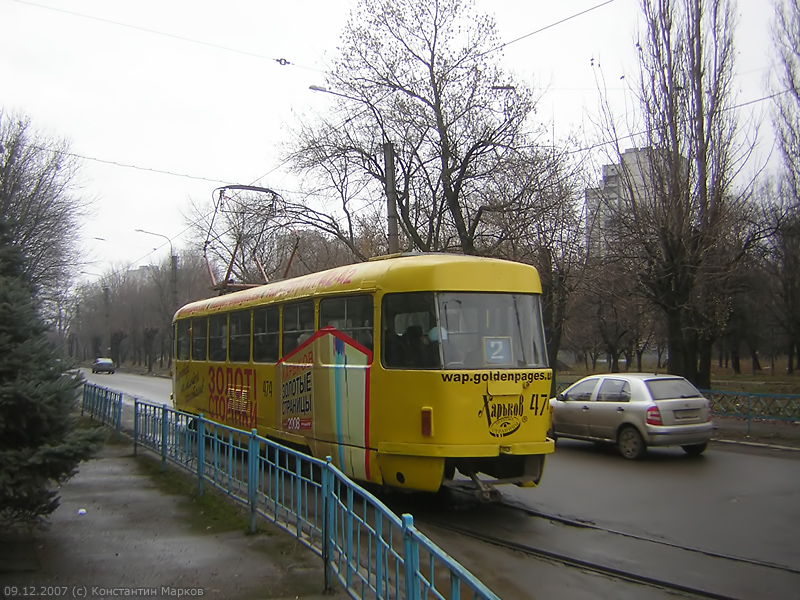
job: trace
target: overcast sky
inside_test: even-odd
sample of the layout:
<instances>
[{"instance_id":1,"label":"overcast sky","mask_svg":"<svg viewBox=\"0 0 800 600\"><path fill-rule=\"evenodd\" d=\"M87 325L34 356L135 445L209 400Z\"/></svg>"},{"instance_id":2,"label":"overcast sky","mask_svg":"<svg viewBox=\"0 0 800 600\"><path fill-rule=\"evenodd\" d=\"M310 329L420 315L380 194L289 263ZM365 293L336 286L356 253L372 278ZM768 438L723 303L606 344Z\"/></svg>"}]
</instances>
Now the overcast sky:
<instances>
[{"instance_id":1,"label":"overcast sky","mask_svg":"<svg viewBox=\"0 0 800 600\"><path fill-rule=\"evenodd\" d=\"M101 273L111 267L137 266L163 260L170 251L165 239L135 232L140 228L170 237L178 254L183 241L188 203L208 201L214 189L225 184L259 184L290 195L297 186L280 168L280 143L287 138L287 130L300 116L324 112L333 99L309 90L309 85L323 85L348 13L357 0L231 0L212 2L205 0L0 0L0 107L7 113L23 111L40 131L70 140L74 154L84 157L81 178L85 194L94 200L91 219L84 225L86 272ZM508 44L499 63L522 80L547 87L537 115L546 122L553 121L556 136L589 127L598 105L594 64L600 63L610 86L620 88L622 74L635 75L633 40L638 14L638 0L478 0L478 8L495 15L501 39ZM740 27L737 34L739 102L748 102L767 95L765 81L770 61L771 0L739 0ZM528 37L532 33L594 7L598 8ZM768 149L774 140L767 130L760 147ZM768 103L759 102L747 108L763 112Z\"/></svg>"}]
</instances>

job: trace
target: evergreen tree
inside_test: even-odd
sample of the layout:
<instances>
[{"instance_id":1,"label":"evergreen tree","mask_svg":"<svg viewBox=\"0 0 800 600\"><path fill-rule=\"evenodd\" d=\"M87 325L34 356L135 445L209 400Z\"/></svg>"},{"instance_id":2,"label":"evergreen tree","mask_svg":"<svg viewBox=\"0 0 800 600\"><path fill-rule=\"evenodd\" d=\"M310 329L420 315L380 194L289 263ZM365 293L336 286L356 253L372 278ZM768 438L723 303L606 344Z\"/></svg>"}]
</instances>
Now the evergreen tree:
<instances>
[{"instance_id":1,"label":"evergreen tree","mask_svg":"<svg viewBox=\"0 0 800 600\"><path fill-rule=\"evenodd\" d=\"M25 271L25 258L19 247L11 240L9 224L0 214L0 528L19 523L32 523L50 514L58 507L59 499L55 486L75 474L77 465L92 454L103 434L101 430L79 430L74 412L79 382L65 373L57 361L58 356L46 336L47 330L35 298L35 289Z\"/></svg>"}]
</instances>

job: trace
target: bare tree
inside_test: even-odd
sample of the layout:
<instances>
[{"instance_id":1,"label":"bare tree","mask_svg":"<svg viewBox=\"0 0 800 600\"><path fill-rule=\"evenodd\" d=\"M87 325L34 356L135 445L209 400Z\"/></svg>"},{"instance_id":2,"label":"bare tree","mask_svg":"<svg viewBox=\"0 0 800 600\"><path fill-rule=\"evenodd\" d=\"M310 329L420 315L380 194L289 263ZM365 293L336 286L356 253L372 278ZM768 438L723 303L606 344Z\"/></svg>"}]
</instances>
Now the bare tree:
<instances>
[{"instance_id":1,"label":"bare tree","mask_svg":"<svg viewBox=\"0 0 800 600\"><path fill-rule=\"evenodd\" d=\"M702 387L710 386L711 348L725 314L718 313L720 283L752 241L746 234L735 244L727 238L736 228L737 209L746 199L734 189L733 181L753 148L741 138L734 103L734 19L732 5L728 0L640 0L645 24L637 42L640 74L635 91L645 133L634 137L644 149L623 154L618 148L616 156L623 192L614 200L620 234L635 243L632 265L647 297L663 312L666 328L669 373L684 375ZM612 117L607 118L604 129L620 140Z\"/></svg>"},{"instance_id":2,"label":"bare tree","mask_svg":"<svg viewBox=\"0 0 800 600\"><path fill-rule=\"evenodd\" d=\"M783 343L788 359L788 373L794 373L795 361L800 365L800 207L797 203L793 185L783 178L778 185L765 185L760 191L763 219L772 228L772 234L760 243L761 255L760 267L768 277L768 284L764 286L768 291L769 301L766 305L772 316L771 329Z\"/></svg>"},{"instance_id":3,"label":"bare tree","mask_svg":"<svg viewBox=\"0 0 800 600\"><path fill-rule=\"evenodd\" d=\"M473 13L473 3L467 0L362 0L345 26L339 55L327 80L328 90L336 96L336 108L332 118L304 121L297 130L297 142L289 153L297 170L303 174L314 209L309 211L308 202L296 207L296 213L308 223L342 239L359 259L357 217L362 210L381 212L387 177L383 148L390 141L396 148L397 205L403 248L427 251L455 251L471 254L491 254L509 232L497 229L491 216L509 212L541 211L537 184L546 181L551 156L536 145L531 120L536 105L533 91L498 68L491 60L499 44L493 19Z\"/></svg>"},{"instance_id":4,"label":"bare tree","mask_svg":"<svg viewBox=\"0 0 800 600\"><path fill-rule=\"evenodd\" d=\"M774 112L773 121L784 162L785 175L790 183L796 203L800 202L800 0L775 0L775 19L773 25L773 42L778 59L774 77Z\"/></svg>"},{"instance_id":5,"label":"bare tree","mask_svg":"<svg viewBox=\"0 0 800 600\"><path fill-rule=\"evenodd\" d=\"M69 281L79 267L79 241L80 225L86 214L87 202L80 196L76 181L78 162L69 152L69 144L36 131L27 117L0 111L0 213L9 222L13 239L24 251L26 272L36 287L48 320L55 321L64 313L59 308Z\"/></svg>"}]
</instances>

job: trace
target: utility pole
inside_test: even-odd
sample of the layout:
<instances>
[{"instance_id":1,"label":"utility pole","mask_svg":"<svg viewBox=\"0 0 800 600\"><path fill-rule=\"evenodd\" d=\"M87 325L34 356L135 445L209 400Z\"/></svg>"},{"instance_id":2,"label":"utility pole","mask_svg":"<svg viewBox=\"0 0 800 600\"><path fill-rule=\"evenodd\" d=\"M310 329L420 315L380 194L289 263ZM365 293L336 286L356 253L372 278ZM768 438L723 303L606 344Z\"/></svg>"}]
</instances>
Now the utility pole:
<instances>
[{"instance_id":1,"label":"utility pole","mask_svg":"<svg viewBox=\"0 0 800 600\"><path fill-rule=\"evenodd\" d=\"M395 157L393 143L387 141L383 145L385 165L387 206L388 228L388 246L389 254L394 254L399 252L398 224L395 170Z\"/></svg>"},{"instance_id":2,"label":"utility pole","mask_svg":"<svg viewBox=\"0 0 800 600\"><path fill-rule=\"evenodd\" d=\"M399 244L396 183L395 174L395 155L393 143L388 141L384 130L384 140L383 147L385 166L385 175L386 179L385 188L387 199L388 243L389 254L395 254L400 252ZM375 106L364 100L334 91L318 85L311 85L308 89L342 97L358 103L365 104L375 117L377 122L381 125L381 118Z\"/></svg>"},{"instance_id":3,"label":"utility pole","mask_svg":"<svg viewBox=\"0 0 800 600\"><path fill-rule=\"evenodd\" d=\"M103 285L103 291L105 311L106 331L106 338L108 341L108 349L107 356L111 358L112 343L111 338L110 313L110 289L107 285Z\"/></svg>"},{"instance_id":4,"label":"utility pole","mask_svg":"<svg viewBox=\"0 0 800 600\"><path fill-rule=\"evenodd\" d=\"M172 241L168 236L158 233L148 231L141 229L136 229L137 232L159 237L166 239L170 248L170 255L171 273L170 277L171 285L171 297L172 311L173 315L178 309L178 281L177 277L178 263L178 258L174 251Z\"/></svg>"}]
</instances>

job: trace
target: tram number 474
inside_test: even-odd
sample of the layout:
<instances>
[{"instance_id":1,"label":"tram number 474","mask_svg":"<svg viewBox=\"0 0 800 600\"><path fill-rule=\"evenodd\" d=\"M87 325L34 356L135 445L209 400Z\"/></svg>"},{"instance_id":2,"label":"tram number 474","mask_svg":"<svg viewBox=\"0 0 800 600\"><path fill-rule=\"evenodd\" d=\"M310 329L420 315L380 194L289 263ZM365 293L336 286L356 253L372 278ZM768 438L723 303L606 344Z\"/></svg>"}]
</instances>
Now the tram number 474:
<instances>
[{"instance_id":1,"label":"tram number 474","mask_svg":"<svg viewBox=\"0 0 800 600\"><path fill-rule=\"evenodd\" d=\"M543 415L549 408L549 398L547 394L537 394L533 393L531 399L530 409L535 416Z\"/></svg>"}]
</instances>

